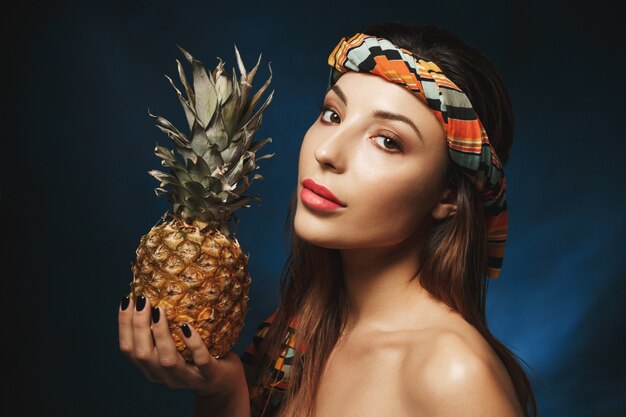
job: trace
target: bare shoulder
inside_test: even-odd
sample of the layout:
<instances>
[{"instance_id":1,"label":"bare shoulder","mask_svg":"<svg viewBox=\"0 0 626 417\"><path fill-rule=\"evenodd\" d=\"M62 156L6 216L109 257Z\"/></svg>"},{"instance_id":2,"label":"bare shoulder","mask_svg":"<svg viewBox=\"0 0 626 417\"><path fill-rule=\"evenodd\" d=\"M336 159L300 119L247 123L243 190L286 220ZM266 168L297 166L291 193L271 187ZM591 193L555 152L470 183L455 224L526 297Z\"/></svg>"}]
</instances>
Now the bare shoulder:
<instances>
[{"instance_id":1,"label":"bare shoulder","mask_svg":"<svg viewBox=\"0 0 626 417\"><path fill-rule=\"evenodd\" d=\"M496 353L478 331L468 323L429 329L427 337L420 339L421 345L413 347L408 357L403 377L406 390L405 394L410 406L428 416L440 416L461 415L469 417L478 416L519 417L523 416L510 376Z\"/></svg>"}]
</instances>

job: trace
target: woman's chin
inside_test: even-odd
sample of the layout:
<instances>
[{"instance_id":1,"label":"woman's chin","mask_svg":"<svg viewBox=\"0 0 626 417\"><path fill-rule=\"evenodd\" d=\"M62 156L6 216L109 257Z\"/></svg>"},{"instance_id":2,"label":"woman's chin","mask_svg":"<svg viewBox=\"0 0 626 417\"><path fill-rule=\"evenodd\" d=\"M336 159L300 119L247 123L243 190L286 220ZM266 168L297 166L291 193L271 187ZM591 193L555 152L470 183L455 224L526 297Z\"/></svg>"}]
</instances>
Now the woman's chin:
<instances>
[{"instance_id":1,"label":"woman's chin","mask_svg":"<svg viewBox=\"0 0 626 417\"><path fill-rule=\"evenodd\" d=\"M314 230L310 227L298 228L296 224L294 224L294 231L298 238L308 243L316 246L325 248L330 249L340 249L345 247L345 242L341 241L339 236L330 236L326 234L320 232L320 230Z\"/></svg>"}]
</instances>

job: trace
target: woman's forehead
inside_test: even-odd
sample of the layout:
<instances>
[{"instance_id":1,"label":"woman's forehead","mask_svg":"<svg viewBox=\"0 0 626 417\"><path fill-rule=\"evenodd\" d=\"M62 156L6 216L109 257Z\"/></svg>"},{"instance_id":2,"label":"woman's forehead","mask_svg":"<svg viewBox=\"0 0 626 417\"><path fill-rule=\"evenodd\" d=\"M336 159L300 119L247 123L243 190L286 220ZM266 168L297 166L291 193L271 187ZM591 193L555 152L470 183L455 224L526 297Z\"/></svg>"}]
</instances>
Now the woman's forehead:
<instances>
[{"instance_id":1,"label":"woman's forehead","mask_svg":"<svg viewBox=\"0 0 626 417\"><path fill-rule=\"evenodd\" d=\"M412 121L418 127L425 124L440 124L428 106L416 97L412 92L398 84L388 81L377 75L348 71L341 76L334 84L327 89L325 96L335 96L348 107L359 107L371 114L394 113ZM438 126L425 126L423 130L440 130Z\"/></svg>"},{"instance_id":2,"label":"woman's forehead","mask_svg":"<svg viewBox=\"0 0 626 417\"><path fill-rule=\"evenodd\" d=\"M396 102L400 104L418 107L421 102L414 94L404 87L398 84L388 81L377 75L366 73L352 71L348 71L341 76L334 84L327 89L326 94L332 92L337 95L346 102L352 97L358 98L359 102L374 103L379 99L383 98L388 102ZM369 100L363 100L364 97ZM421 106L427 108L427 106Z\"/></svg>"}]
</instances>

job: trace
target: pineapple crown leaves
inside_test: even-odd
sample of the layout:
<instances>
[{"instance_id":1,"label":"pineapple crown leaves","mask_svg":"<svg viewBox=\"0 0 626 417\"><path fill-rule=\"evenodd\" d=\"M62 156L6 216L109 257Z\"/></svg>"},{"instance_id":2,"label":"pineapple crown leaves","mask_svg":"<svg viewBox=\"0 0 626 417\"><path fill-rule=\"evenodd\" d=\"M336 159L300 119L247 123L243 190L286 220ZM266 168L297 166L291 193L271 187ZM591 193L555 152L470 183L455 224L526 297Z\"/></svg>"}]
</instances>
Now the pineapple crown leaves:
<instances>
[{"instance_id":1,"label":"pineapple crown leaves","mask_svg":"<svg viewBox=\"0 0 626 417\"><path fill-rule=\"evenodd\" d=\"M190 84L180 61L176 60L179 78L185 95L169 76L165 76L173 88L184 111L190 132L189 137L164 118L147 112L156 122L156 126L167 135L174 144L177 154L181 156L184 162L179 161L174 151L156 144L154 152L161 160L161 165L169 168L169 173L153 170L147 172L160 182L160 187L155 189L156 196L166 196L173 207L174 213L189 222L197 219L227 232L229 222L235 211L253 200L260 202L259 197L243 196L254 180L262 180L263 176L255 172L251 179L248 175L259 168L257 161L273 157L274 153L257 157L256 153L273 139L269 138L259 141L253 141L254 134L261 126L263 112L272 101L274 90L269 94L256 113L252 114L272 79L271 65L268 64L270 74L268 79L256 93L252 95L252 82L259 66L262 54L253 69L248 73L235 44L235 52L241 77L239 81L233 67L232 77L224 70L224 63L218 56L219 64L209 73L202 64L183 48L179 48L192 68L192 76Z\"/></svg>"}]
</instances>

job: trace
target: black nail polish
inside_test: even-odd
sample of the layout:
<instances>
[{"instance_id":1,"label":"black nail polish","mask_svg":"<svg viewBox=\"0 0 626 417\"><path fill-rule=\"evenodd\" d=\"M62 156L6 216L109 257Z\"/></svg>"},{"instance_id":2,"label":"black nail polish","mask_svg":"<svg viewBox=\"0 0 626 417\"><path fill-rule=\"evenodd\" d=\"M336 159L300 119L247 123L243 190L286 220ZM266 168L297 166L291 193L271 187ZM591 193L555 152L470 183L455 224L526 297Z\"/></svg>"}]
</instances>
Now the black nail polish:
<instances>
[{"instance_id":1,"label":"black nail polish","mask_svg":"<svg viewBox=\"0 0 626 417\"><path fill-rule=\"evenodd\" d=\"M160 311L158 307L152 307L152 319L153 323L157 324L160 318Z\"/></svg>"},{"instance_id":2,"label":"black nail polish","mask_svg":"<svg viewBox=\"0 0 626 417\"><path fill-rule=\"evenodd\" d=\"M129 304L130 300L130 299L129 295L126 295L121 298L120 305L122 311L126 310Z\"/></svg>"},{"instance_id":3,"label":"black nail polish","mask_svg":"<svg viewBox=\"0 0 626 417\"><path fill-rule=\"evenodd\" d=\"M146 302L146 298L142 295L141 295L137 298L136 305L136 310L138 311L142 311L145 306Z\"/></svg>"},{"instance_id":4,"label":"black nail polish","mask_svg":"<svg viewBox=\"0 0 626 417\"><path fill-rule=\"evenodd\" d=\"M181 326L184 336L188 338L191 336L191 331L188 325L186 323Z\"/></svg>"}]
</instances>

